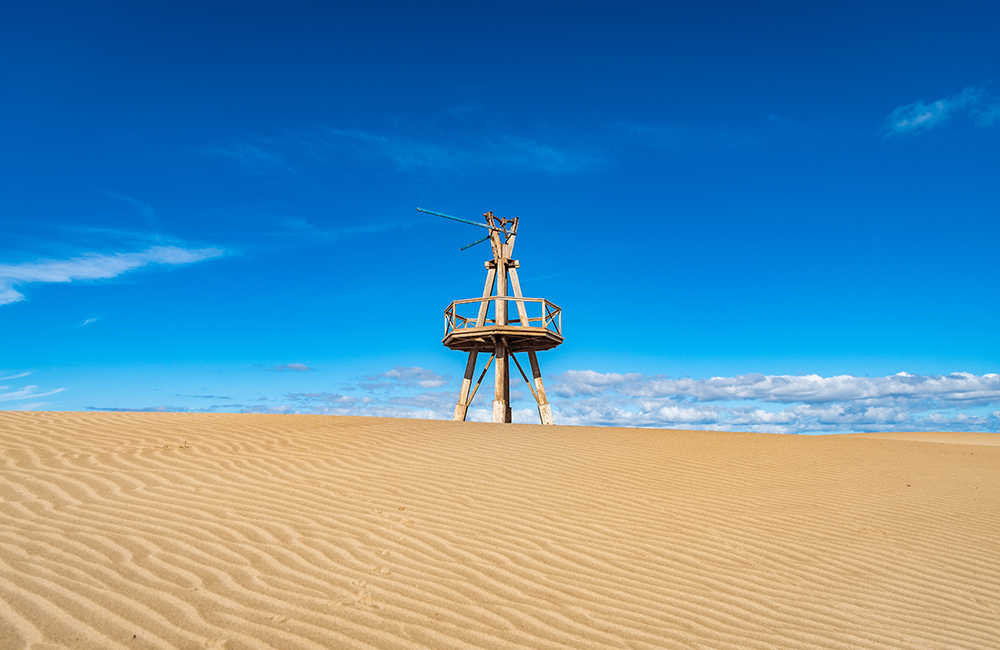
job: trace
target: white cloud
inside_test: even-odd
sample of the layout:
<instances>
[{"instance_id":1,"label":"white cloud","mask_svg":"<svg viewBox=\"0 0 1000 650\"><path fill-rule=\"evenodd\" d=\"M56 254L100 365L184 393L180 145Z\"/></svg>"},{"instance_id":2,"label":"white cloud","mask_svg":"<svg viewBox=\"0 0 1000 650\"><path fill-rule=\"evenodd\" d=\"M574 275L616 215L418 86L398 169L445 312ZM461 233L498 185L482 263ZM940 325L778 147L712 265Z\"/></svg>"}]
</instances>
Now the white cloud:
<instances>
[{"instance_id":1,"label":"white cloud","mask_svg":"<svg viewBox=\"0 0 1000 650\"><path fill-rule=\"evenodd\" d=\"M182 407L161 405L163 406L141 407L134 408L126 407L86 407L86 410L91 411L122 412L156 412L173 413L196 412L208 412L212 409L203 409L199 410Z\"/></svg>"},{"instance_id":2,"label":"white cloud","mask_svg":"<svg viewBox=\"0 0 1000 650\"><path fill-rule=\"evenodd\" d=\"M21 301L25 296L12 287L35 282L62 283L83 280L109 279L153 264L178 265L194 263L223 255L224 251L218 248L187 249L174 246L154 246L143 251L131 253L88 254L64 260L49 259L18 264L0 264L0 305Z\"/></svg>"},{"instance_id":3,"label":"white cloud","mask_svg":"<svg viewBox=\"0 0 1000 650\"><path fill-rule=\"evenodd\" d=\"M346 396L338 393L320 392L314 393L291 393L286 395L286 399L303 404L319 404L344 408L351 408L365 403L365 399L352 396Z\"/></svg>"},{"instance_id":4,"label":"white cloud","mask_svg":"<svg viewBox=\"0 0 1000 650\"><path fill-rule=\"evenodd\" d=\"M887 136L900 136L920 133L945 123L954 115L965 113L979 126L984 127L992 126L1000 117L1000 100L989 92L988 83L967 87L959 93L931 102L919 101L897 107L886 119L885 130Z\"/></svg>"},{"instance_id":5,"label":"white cloud","mask_svg":"<svg viewBox=\"0 0 1000 650\"><path fill-rule=\"evenodd\" d=\"M238 412L241 413L258 413L277 414L296 413L301 412L289 405L282 405L273 407L261 406L255 406L242 407Z\"/></svg>"},{"instance_id":6,"label":"white cloud","mask_svg":"<svg viewBox=\"0 0 1000 650\"><path fill-rule=\"evenodd\" d=\"M1000 404L1000 374L953 373L948 375L916 375L903 372L881 377L752 374L701 379L649 376L636 373L602 373L591 370L574 370L550 377L547 386L557 423L569 425L651 427L791 433L914 430L1000 431L1000 411L988 409ZM249 407L256 411L442 419L451 420L459 386L450 378L421 367L397 367L377 375L359 378L355 384L341 387L341 392L292 393L279 400L281 407ZM526 391L511 390L514 422L538 423L538 416L532 396ZM468 421L491 421L491 389L480 392L468 411Z\"/></svg>"},{"instance_id":7,"label":"white cloud","mask_svg":"<svg viewBox=\"0 0 1000 650\"><path fill-rule=\"evenodd\" d=\"M357 378L355 384L342 387L345 392L364 391L363 395L346 394L338 392L289 393L283 398L292 412L343 415L358 415L436 419L451 419L457 395L453 390L432 390L448 386L453 382L451 378L420 367L396 367L388 371L371 376Z\"/></svg>"},{"instance_id":8,"label":"white cloud","mask_svg":"<svg viewBox=\"0 0 1000 650\"><path fill-rule=\"evenodd\" d=\"M437 374L430 370L419 367L396 367L386 372L364 378L358 385L361 389L372 391L384 389L413 388L429 389L443 387L451 382L451 377Z\"/></svg>"},{"instance_id":9,"label":"white cloud","mask_svg":"<svg viewBox=\"0 0 1000 650\"><path fill-rule=\"evenodd\" d=\"M303 372L314 371L315 369L301 363L290 363L288 364L278 365L268 369L274 371L294 371Z\"/></svg>"},{"instance_id":10,"label":"white cloud","mask_svg":"<svg viewBox=\"0 0 1000 650\"><path fill-rule=\"evenodd\" d=\"M974 410L1000 403L1000 375L993 373L978 376L967 372L947 375L915 375L904 372L884 377L762 375L758 374L702 379L675 379L635 374L601 373L585 370L569 371L553 377L550 393L562 423L616 426L674 426L780 432L948 429L996 430L1000 423L997 415L975 415ZM789 406L776 410L775 403Z\"/></svg>"},{"instance_id":11,"label":"white cloud","mask_svg":"<svg viewBox=\"0 0 1000 650\"><path fill-rule=\"evenodd\" d=\"M38 385L28 385L18 390L10 390L10 388L5 386L0 386L0 402L12 401L32 398L36 398L51 395L65 391L65 388L60 388L49 390L45 392L38 392Z\"/></svg>"},{"instance_id":12,"label":"white cloud","mask_svg":"<svg viewBox=\"0 0 1000 650\"><path fill-rule=\"evenodd\" d=\"M932 400L962 403L966 405L980 405L1000 401L1000 374L987 374L980 377L969 373L955 373L944 376L916 376L904 372L885 377L861 377L842 375L825 378L818 375L774 375L752 374L733 377L714 377L707 379L672 379L635 374L597 373L593 371L568 371L560 376L554 392L565 397L599 394L609 390L631 397L680 397L701 402L729 400L757 400L776 403L821 403L851 400L870 402L892 400Z\"/></svg>"},{"instance_id":13,"label":"white cloud","mask_svg":"<svg viewBox=\"0 0 1000 650\"><path fill-rule=\"evenodd\" d=\"M946 375L919 375L902 372L881 377L752 374L699 379L644 375L637 373L602 373L591 370L571 370L545 380L557 423L566 425L647 427L794 433L820 433L939 430L970 431L1000 431L1000 374L953 373ZM193 410L358 415L451 420L459 388L454 379L420 367L397 367L376 375L357 378L353 384L340 386L337 391L323 390L287 394L278 399L262 399L267 405L228 404ZM514 422L538 423L538 414L532 395L522 388L516 375L512 379L512 406ZM491 421L492 386L489 380L468 410L468 421Z\"/></svg>"}]
</instances>

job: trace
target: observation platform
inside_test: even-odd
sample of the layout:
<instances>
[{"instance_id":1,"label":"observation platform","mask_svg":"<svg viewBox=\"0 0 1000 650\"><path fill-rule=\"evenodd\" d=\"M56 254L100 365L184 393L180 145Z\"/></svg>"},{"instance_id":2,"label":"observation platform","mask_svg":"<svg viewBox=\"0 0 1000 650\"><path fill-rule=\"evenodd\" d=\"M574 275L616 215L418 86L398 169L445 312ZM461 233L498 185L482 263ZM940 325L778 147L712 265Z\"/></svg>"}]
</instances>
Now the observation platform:
<instances>
[{"instance_id":1,"label":"observation platform","mask_svg":"<svg viewBox=\"0 0 1000 650\"><path fill-rule=\"evenodd\" d=\"M488 297L453 301L445 311L445 334L442 344L453 350L470 352L475 348L481 352L495 349L494 336L501 336L506 338L508 352L517 353L533 350L537 352L551 349L563 343L561 327L561 308L544 299L509 296L490 296ZM497 308L502 303L506 306L507 315L506 324L497 324Z\"/></svg>"}]
</instances>

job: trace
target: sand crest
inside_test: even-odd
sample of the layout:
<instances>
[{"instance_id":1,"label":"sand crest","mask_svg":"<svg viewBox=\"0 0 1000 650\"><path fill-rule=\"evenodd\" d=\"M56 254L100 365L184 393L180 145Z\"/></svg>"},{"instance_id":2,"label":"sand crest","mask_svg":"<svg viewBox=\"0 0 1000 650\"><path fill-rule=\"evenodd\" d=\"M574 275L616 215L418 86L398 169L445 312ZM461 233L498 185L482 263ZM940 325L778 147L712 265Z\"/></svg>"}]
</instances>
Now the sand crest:
<instances>
[{"instance_id":1,"label":"sand crest","mask_svg":"<svg viewBox=\"0 0 1000 650\"><path fill-rule=\"evenodd\" d=\"M950 443L885 435L808 437L754 434L504 425L325 416L0 412L0 647L5 648L977 648L1000 648L1000 446L952 438Z\"/></svg>"}]
</instances>

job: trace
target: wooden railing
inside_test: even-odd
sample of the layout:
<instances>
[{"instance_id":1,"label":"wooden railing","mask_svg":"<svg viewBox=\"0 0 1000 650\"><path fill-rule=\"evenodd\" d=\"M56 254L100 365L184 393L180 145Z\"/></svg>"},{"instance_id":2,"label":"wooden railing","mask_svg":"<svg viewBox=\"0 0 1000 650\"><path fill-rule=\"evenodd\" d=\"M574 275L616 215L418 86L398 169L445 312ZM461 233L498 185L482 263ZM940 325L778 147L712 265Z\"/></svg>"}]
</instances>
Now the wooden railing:
<instances>
[{"instance_id":1,"label":"wooden railing","mask_svg":"<svg viewBox=\"0 0 1000 650\"><path fill-rule=\"evenodd\" d=\"M445 336L454 331L469 330L479 327L491 327L497 324L496 313L498 304L501 300L507 303L507 324L511 326L529 327L536 329L548 329L561 337L561 308L545 299L507 296L492 296L488 297L453 301L445 311ZM471 315L463 315L458 312L463 311ZM540 315L531 316L531 311ZM473 308L466 305L476 305Z\"/></svg>"}]
</instances>

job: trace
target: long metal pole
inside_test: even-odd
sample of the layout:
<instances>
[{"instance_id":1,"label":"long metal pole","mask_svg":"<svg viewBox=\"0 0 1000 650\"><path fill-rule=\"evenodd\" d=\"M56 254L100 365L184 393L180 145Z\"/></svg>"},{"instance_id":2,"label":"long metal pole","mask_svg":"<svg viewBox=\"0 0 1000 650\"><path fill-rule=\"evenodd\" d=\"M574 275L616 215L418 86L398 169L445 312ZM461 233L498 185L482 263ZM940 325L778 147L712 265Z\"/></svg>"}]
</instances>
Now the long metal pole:
<instances>
[{"instance_id":1,"label":"long metal pole","mask_svg":"<svg viewBox=\"0 0 1000 650\"><path fill-rule=\"evenodd\" d=\"M489 229L490 230L495 230L488 225L444 214L423 209L418 207L417 211L428 214L472 225Z\"/></svg>"}]
</instances>

